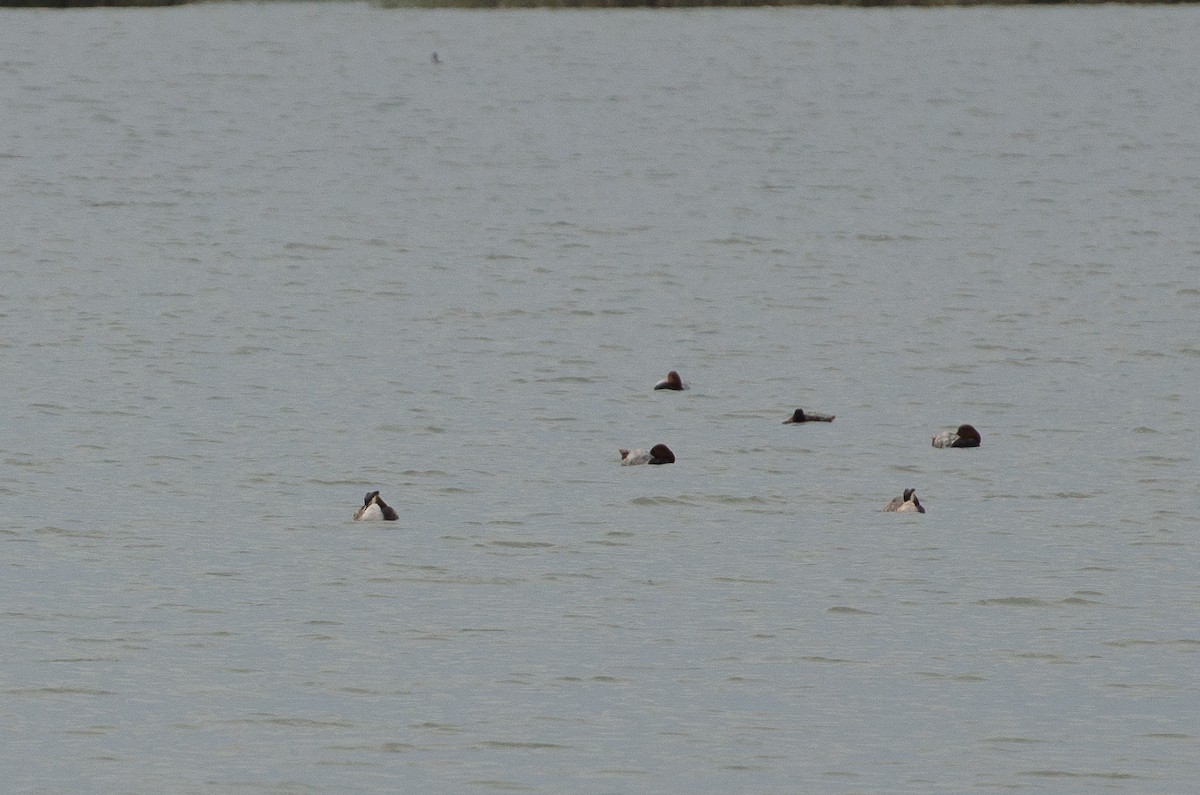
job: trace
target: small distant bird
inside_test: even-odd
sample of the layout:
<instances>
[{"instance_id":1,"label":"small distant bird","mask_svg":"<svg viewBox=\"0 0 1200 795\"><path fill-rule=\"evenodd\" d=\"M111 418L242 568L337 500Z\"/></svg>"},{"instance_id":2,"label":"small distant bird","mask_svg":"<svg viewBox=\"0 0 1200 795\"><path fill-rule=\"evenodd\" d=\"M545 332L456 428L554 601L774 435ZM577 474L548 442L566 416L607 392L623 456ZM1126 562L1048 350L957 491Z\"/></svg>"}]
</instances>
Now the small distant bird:
<instances>
[{"instance_id":1,"label":"small distant bird","mask_svg":"<svg viewBox=\"0 0 1200 795\"><path fill-rule=\"evenodd\" d=\"M664 444L656 444L648 451L637 449L620 449L621 459L621 465L626 466L647 464L656 465L675 463L675 454Z\"/></svg>"},{"instance_id":2,"label":"small distant bird","mask_svg":"<svg viewBox=\"0 0 1200 795\"><path fill-rule=\"evenodd\" d=\"M363 506L354 513L353 517L354 521L375 521L379 520L394 521L398 519L398 515L396 511L382 500L379 491L373 491L366 494Z\"/></svg>"},{"instance_id":3,"label":"small distant bird","mask_svg":"<svg viewBox=\"0 0 1200 795\"><path fill-rule=\"evenodd\" d=\"M654 387L655 390L667 390L680 391L688 389L689 385L683 381L677 371L671 370L665 379L657 383Z\"/></svg>"},{"instance_id":4,"label":"small distant bird","mask_svg":"<svg viewBox=\"0 0 1200 795\"><path fill-rule=\"evenodd\" d=\"M442 63L436 51L431 53L431 63L436 65Z\"/></svg>"},{"instance_id":5,"label":"small distant bird","mask_svg":"<svg viewBox=\"0 0 1200 795\"><path fill-rule=\"evenodd\" d=\"M835 419L835 415L828 415L811 413L807 413L802 409L796 409L792 416L788 419L784 420L782 424L787 424L811 422L831 422Z\"/></svg>"},{"instance_id":6,"label":"small distant bird","mask_svg":"<svg viewBox=\"0 0 1200 795\"><path fill-rule=\"evenodd\" d=\"M915 489L905 489L902 496L894 498L888 502L883 510L886 512L916 512L925 513L925 509L921 505L915 494Z\"/></svg>"},{"instance_id":7,"label":"small distant bird","mask_svg":"<svg viewBox=\"0 0 1200 795\"><path fill-rule=\"evenodd\" d=\"M932 437L932 446L938 448L972 448L981 446L981 435L972 425L964 424L958 427L956 431L944 431Z\"/></svg>"}]
</instances>

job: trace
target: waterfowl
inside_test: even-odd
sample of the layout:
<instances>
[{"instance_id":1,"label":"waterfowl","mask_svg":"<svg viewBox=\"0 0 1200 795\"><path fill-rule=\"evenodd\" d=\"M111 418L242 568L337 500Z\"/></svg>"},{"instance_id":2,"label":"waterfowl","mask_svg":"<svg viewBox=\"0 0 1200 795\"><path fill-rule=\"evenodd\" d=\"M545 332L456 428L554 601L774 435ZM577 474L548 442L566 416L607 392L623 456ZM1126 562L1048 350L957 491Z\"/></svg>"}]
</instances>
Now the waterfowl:
<instances>
[{"instance_id":1,"label":"waterfowl","mask_svg":"<svg viewBox=\"0 0 1200 795\"><path fill-rule=\"evenodd\" d=\"M828 415L811 413L807 413L802 409L796 409L792 416L788 419L784 420L783 424L801 423L808 422L831 422L835 419L835 415Z\"/></svg>"},{"instance_id":2,"label":"waterfowl","mask_svg":"<svg viewBox=\"0 0 1200 795\"><path fill-rule=\"evenodd\" d=\"M894 498L885 505L884 511L893 512L898 510L900 506L908 501L915 492L915 489L905 489L902 496Z\"/></svg>"},{"instance_id":3,"label":"waterfowl","mask_svg":"<svg viewBox=\"0 0 1200 795\"><path fill-rule=\"evenodd\" d=\"M675 454L664 444L656 444L648 451L637 449L620 449L621 459L621 464L625 466L647 464L657 465L675 463Z\"/></svg>"},{"instance_id":4,"label":"waterfowl","mask_svg":"<svg viewBox=\"0 0 1200 795\"><path fill-rule=\"evenodd\" d=\"M677 371L672 370L668 373L666 378L659 382L654 387L655 390L667 390L680 391L688 389L689 385L683 381L681 377Z\"/></svg>"},{"instance_id":5,"label":"waterfowl","mask_svg":"<svg viewBox=\"0 0 1200 795\"><path fill-rule=\"evenodd\" d=\"M398 515L396 511L382 500L379 491L367 492L364 501L363 506L354 513L353 517L354 521L375 521L379 520L394 521L398 519Z\"/></svg>"},{"instance_id":6,"label":"waterfowl","mask_svg":"<svg viewBox=\"0 0 1200 795\"><path fill-rule=\"evenodd\" d=\"M964 424L958 427L956 431L944 431L932 437L932 446L939 448L962 448L979 447L981 443L981 435L972 425Z\"/></svg>"},{"instance_id":7,"label":"waterfowl","mask_svg":"<svg viewBox=\"0 0 1200 795\"><path fill-rule=\"evenodd\" d=\"M886 512L916 512L925 513L925 509L921 505L915 494L915 489L905 489L902 496L894 498L888 502L883 510Z\"/></svg>"}]
</instances>

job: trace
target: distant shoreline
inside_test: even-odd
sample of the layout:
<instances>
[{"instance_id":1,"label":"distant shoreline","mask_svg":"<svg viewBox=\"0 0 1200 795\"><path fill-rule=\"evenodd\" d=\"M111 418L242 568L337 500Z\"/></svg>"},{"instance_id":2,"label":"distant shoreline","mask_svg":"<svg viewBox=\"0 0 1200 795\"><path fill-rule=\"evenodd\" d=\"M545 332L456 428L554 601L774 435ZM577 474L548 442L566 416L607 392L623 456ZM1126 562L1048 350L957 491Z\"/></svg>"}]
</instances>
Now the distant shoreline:
<instances>
[{"instance_id":1,"label":"distant shoreline","mask_svg":"<svg viewBox=\"0 0 1200 795\"><path fill-rule=\"evenodd\" d=\"M1000 7L1034 5L1040 6L1085 5L1191 5L1200 0L368 0L371 4L382 8L507 9L528 9L697 8L774 7L797 6L884 7L964 7L987 6ZM0 7L15 8L158 7L186 5L208 2L237 2L250 0L0 0ZM355 0L305 0L309 2L350 2Z\"/></svg>"}]
</instances>

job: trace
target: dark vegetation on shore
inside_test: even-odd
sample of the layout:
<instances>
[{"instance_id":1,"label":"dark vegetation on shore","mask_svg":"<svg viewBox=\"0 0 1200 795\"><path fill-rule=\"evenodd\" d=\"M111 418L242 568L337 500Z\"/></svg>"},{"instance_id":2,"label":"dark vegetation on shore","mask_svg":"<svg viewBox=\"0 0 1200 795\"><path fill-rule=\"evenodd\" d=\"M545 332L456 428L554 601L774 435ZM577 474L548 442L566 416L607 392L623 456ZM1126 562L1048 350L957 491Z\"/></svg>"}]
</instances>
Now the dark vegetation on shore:
<instances>
[{"instance_id":1,"label":"dark vegetation on shore","mask_svg":"<svg viewBox=\"0 0 1200 795\"><path fill-rule=\"evenodd\" d=\"M474 8L483 9L528 8L694 8L721 7L800 6L888 7L999 6L1036 5L1098 5L1112 3L1131 5L1173 5L1194 3L1200 0L369 0L374 5L384 8ZM0 0L0 7L33 8L130 7L154 7L190 4L197 0ZM334 0L308 0L315 2ZM215 0L198 0L209 3Z\"/></svg>"}]
</instances>

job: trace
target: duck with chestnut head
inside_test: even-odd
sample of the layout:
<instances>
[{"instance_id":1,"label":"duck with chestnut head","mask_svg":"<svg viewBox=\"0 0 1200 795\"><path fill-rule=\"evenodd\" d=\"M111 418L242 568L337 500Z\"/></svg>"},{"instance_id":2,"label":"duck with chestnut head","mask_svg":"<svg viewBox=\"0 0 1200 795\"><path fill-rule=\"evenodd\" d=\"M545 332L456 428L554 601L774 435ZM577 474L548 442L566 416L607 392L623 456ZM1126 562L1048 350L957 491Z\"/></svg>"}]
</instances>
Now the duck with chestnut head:
<instances>
[{"instance_id":1,"label":"duck with chestnut head","mask_svg":"<svg viewBox=\"0 0 1200 795\"><path fill-rule=\"evenodd\" d=\"M666 378L658 382L654 387L655 390L661 390L682 391L688 389L689 385L683 381L679 373L672 369L668 374Z\"/></svg>"},{"instance_id":2,"label":"duck with chestnut head","mask_svg":"<svg viewBox=\"0 0 1200 795\"><path fill-rule=\"evenodd\" d=\"M675 462L675 455L666 444L655 444L649 451L638 449L620 449L621 459L621 465L626 466L649 464L654 465L670 464Z\"/></svg>"},{"instance_id":3,"label":"duck with chestnut head","mask_svg":"<svg viewBox=\"0 0 1200 795\"><path fill-rule=\"evenodd\" d=\"M962 424L954 431L944 431L932 437L932 446L938 448L972 448L981 446L981 436L978 430L969 424Z\"/></svg>"}]
</instances>

